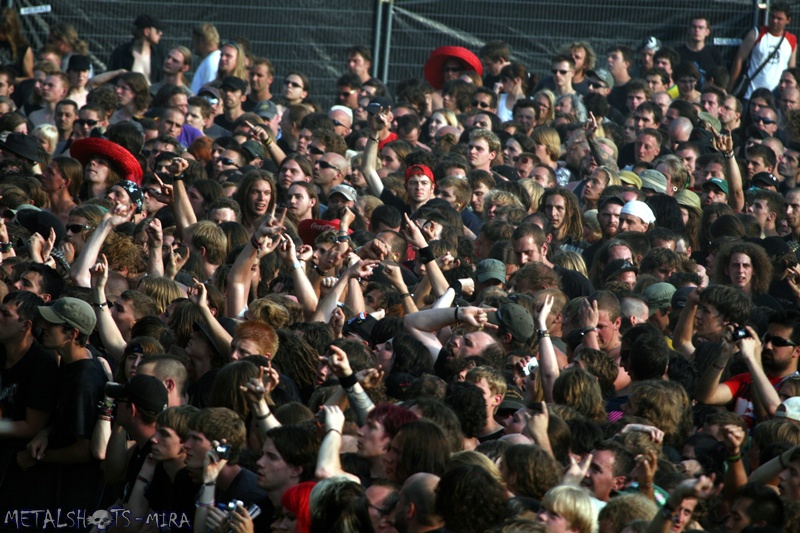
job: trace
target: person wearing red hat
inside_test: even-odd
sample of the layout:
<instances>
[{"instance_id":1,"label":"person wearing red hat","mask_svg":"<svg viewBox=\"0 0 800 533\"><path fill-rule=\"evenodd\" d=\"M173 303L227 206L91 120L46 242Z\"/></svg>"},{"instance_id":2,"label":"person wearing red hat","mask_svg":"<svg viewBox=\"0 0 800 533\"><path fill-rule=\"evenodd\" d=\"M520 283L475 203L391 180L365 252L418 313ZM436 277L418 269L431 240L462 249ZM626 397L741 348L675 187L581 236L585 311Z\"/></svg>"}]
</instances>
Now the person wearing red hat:
<instances>
[{"instance_id":1,"label":"person wearing red hat","mask_svg":"<svg viewBox=\"0 0 800 533\"><path fill-rule=\"evenodd\" d=\"M432 51L424 67L424 75L426 80L437 90L441 90L445 82L452 80L459 79L464 72L474 71L481 77L483 73L483 67L481 62L475 54L465 48L457 46L443 46Z\"/></svg>"},{"instance_id":2,"label":"person wearing red hat","mask_svg":"<svg viewBox=\"0 0 800 533\"><path fill-rule=\"evenodd\" d=\"M109 189L121 180L126 179L138 185L141 184L143 173L142 167L131 153L120 145L101 138L88 138L75 141L70 148L72 156L84 166L84 181L79 192L79 197L83 200L96 197L105 197Z\"/></svg>"}]
</instances>

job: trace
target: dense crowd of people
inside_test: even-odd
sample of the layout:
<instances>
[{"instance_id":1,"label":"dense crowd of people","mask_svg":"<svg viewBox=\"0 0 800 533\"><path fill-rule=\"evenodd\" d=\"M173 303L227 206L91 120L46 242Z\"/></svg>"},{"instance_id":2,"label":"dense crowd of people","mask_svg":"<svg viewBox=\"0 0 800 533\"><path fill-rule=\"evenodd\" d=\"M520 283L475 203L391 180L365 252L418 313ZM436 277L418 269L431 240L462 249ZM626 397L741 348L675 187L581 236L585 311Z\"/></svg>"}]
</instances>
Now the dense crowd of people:
<instances>
[{"instance_id":1,"label":"dense crowd of people","mask_svg":"<svg viewBox=\"0 0 800 533\"><path fill-rule=\"evenodd\" d=\"M371 76L371 50L358 44L345 50L333 105L322 107L302 71L279 72L244 39L224 40L209 22L193 29L190 45L166 49L159 41L168 27L148 14L135 18L131 40L113 49L106 72L97 72L87 45L69 23L51 26L46 46L33 51L12 8L1 11L0 27L0 530L67 528L99 531L454 532L649 533L705 530L735 532L800 531L800 185L800 80L789 4L771 2L765 26L749 30L729 67L710 40L710 20L691 15L685 40L671 47L648 35L635 50L621 42L600 54L588 41L567 43L552 57L550 74L530 72L503 41L488 42L477 51L449 45L433 50L417 76L390 88Z\"/></svg>"}]
</instances>

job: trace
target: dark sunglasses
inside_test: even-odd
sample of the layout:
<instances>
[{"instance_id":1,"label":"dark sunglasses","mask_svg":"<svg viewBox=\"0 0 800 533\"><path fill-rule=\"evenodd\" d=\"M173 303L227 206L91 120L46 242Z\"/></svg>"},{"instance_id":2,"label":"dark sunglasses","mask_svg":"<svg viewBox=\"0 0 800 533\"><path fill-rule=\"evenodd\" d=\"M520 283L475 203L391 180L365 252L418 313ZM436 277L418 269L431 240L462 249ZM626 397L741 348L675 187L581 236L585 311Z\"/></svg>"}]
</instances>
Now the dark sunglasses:
<instances>
[{"instance_id":1,"label":"dark sunglasses","mask_svg":"<svg viewBox=\"0 0 800 533\"><path fill-rule=\"evenodd\" d=\"M339 126L347 128L349 128L350 127L346 125L335 119L333 119L333 122L334 126Z\"/></svg>"},{"instance_id":2,"label":"dark sunglasses","mask_svg":"<svg viewBox=\"0 0 800 533\"><path fill-rule=\"evenodd\" d=\"M778 123L777 122L777 121L767 118L759 117L754 118L754 123L762 123L766 125L770 125Z\"/></svg>"},{"instance_id":3,"label":"dark sunglasses","mask_svg":"<svg viewBox=\"0 0 800 533\"><path fill-rule=\"evenodd\" d=\"M288 80L284 80L283 84L290 87L294 88L298 88L302 89L303 88L302 84L299 84L295 82Z\"/></svg>"},{"instance_id":4,"label":"dark sunglasses","mask_svg":"<svg viewBox=\"0 0 800 533\"><path fill-rule=\"evenodd\" d=\"M233 166L240 169L240 165L236 164L231 158L217 157L216 161L228 166Z\"/></svg>"},{"instance_id":5,"label":"dark sunglasses","mask_svg":"<svg viewBox=\"0 0 800 533\"><path fill-rule=\"evenodd\" d=\"M143 192L151 196L157 196L162 194L161 190L157 188L146 188Z\"/></svg>"},{"instance_id":6,"label":"dark sunglasses","mask_svg":"<svg viewBox=\"0 0 800 533\"><path fill-rule=\"evenodd\" d=\"M219 103L219 99L215 97L207 95L200 96L205 99L211 106L216 105Z\"/></svg>"},{"instance_id":7,"label":"dark sunglasses","mask_svg":"<svg viewBox=\"0 0 800 533\"><path fill-rule=\"evenodd\" d=\"M604 84L599 82L588 81L587 83L590 88L598 89L599 88L606 88L608 87Z\"/></svg>"},{"instance_id":8,"label":"dark sunglasses","mask_svg":"<svg viewBox=\"0 0 800 533\"><path fill-rule=\"evenodd\" d=\"M353 90L349 91L339 92L338 95L343 98L347 98L348 97L356 92L355 90Z\"/></svg>"},{"instance_id":9,"label":"dark sunglasses","mask_svg":"<svg viewBox=\"0 0 800 533\"><path fill-rule=\"evenodd\" d=\"M71 224L66 226L66 230L71 232L75 234L82 232L82 231L91 229L94 226L88 225L75 224Z\"/></svg>"},{"instance_id":10,"label":"dark sunglasses","mask_svg":"<svg viewBox=\"0 0 800 533\"><path fill-rule=\"evenodd\" d=\"M461 72L463 69L459 67L444 67L443 70L443 72Z\"/></svg>"},{"instance_id":11,"label":"dark sunglasses","mask_svg":"<svg viewBox=\"0 0 800 533\"><path fill-rule=\"evenodd\" d=\"M472 104L473 107L478 107L483 109L487 109L490 108L490 104L488 102L482 101L473 101Z\"/></svg>"},{"instance_id":12,"label":"dark sunglasses","mask_svg":"<svg viewBox=\"0 0 800 533\"><path fill-rule=\"evenodd\" d=\"M566 75L569 71L568 70L552 69L551 68L551 73L555 75L556 74Z\"/></svg>"},{"instance_id":13,"label":"dark sunglasses","mask_svg":"<svg viewBox=\"0 0 800 533\"><path fill-rule=\"evenodd\" d=\"M88 126L92 127L96 126L99 122L98 120L86 119L79 119L75 121L80 125L83 126Z\"/></svg>"},{"instance_id":14,"label":"dark sunglasses","mask_svg":"<svg viewBox=\"0 0 800 533\"><path fill-rule=\"evenodd\" d=\"M340 169L334 165L328 162L323 160L320 160L316 163L321 167L319 168L329 169L333 169L337 171L340 171Z\"/></svg>"},{"instance_id":15,"label":"dark sunglasses","mask_svg":"<svg viewBox=\"0 0 800 533\"><path fill-rule=\"evenodd\" d=\"M309 145L307 149L310 154L317 155L324 155L325 152L317 147Z\"/></svg>"},{"instance_id":16,"label":"dark sunglasses","mask_svg":"<svg viewBox=\"0 0 800 533\"><path fill-rule=\"evenodd\" d=\"M762 337L762 343L764 344L771 343L775 347L795 347L798 345L793 342L778 336L774 336L768 333Z\"/></svg>"}]
</instances>

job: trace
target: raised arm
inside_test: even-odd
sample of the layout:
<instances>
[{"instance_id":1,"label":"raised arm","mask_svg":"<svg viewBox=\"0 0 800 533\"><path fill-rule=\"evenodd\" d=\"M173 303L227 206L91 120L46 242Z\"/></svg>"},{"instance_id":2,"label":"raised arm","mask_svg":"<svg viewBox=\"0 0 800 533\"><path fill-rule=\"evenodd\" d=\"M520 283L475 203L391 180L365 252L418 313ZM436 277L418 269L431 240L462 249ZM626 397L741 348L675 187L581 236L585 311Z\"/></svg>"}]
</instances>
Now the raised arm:
<instances>
[{"instance_id":1,"label":"raised arm","mask_svg":"<svg viewBox=\"0 0 800 533\"><path fill-rule=\"evenodd\" d=\"M559 377L560 372L555 351L547 326L546 321L554 303L554 297L549 295L537 305L534 318L539 339L539 372L541 373L543 392L545 401L549 402L553 402L552 393L554 381Z\"/></svg>"},{"instance_id":2,"label":"raised arm","mask_svg":"<svg viewBox=\"0 0 800 533\"><path fill-rule=\"evenodd\" d=\"M411 220L409 216L404 213L404 219L405 223L401 231L406 240L416 249L421 261L426 265L426 275L431 285L432 290L437 297L443 295L449 286L449 284L444 276L440 267L424 236L422 230L416 222Z\"/></svg>"},{"instance_id":3,"label":"raised arm","mask_svg":"<svg viewBox=\"0 0 800 533\"><path fill-rule=\"evenodd\" d=\"M117 204L109 212L105 214L102 220L84 246L80 254L71 268L70 273L70 277L76 286L90 288L90 276L89 269L96 263L98 255L107 237L115 228L124 223L130 221L137 206L133 205L128 209L121 205Z\"/></svg>"},{"instance_id":4,"label":"raised arm","mask_svg":"<svg viewBox=\"0 0 800 533\"><path fill-rule=\"evenodd\" d=\"M692 341L694 330L694 320L700 301L700 289L698 288L689 294L685 305L680 315L673 333L673 343L674 349L686 357L691 359L694 356L695 348Z\"/></svg>"},{"instance_id":5,"label":"raised arm","mask_svg":"<svg viewBox=\"0 0 800 533\"><path fill-rule=\"evenodd\" d=\"M245 123L250 129L252 137L259 142L260 142L275 164L278 168L286 157L286 155L277 143L273 141L274 134L269 128L258 124L253 124L246 120Z\"/></svg>"},{"instance_id":6,"label":"raised arm","mask_svg":"<svg viewBox=\"0 0 800 533\"><path fill-rule=\"evenodd\" d=\"M274 216L269 221L265 221L257 228L252 237L245 245L235 261L227 276L226 307L226 313L228 317L238 317L243 310L247 307L249 290L252 282L252 268L254 263L258 258L259 251L274 249L280 242L280 234L282 230L283 217L277 221L273 222Z\"/></svg>"},{"instance_id":7,"label":"raised arm","mask_svg":"<svg viewBox=\"0 0 800 533\"><path fill-rule=\"evenodd\" d=\"M737 212L743 211L745 204L742 179L738 163L736 162L734 150L734 145L730 130L725 130L719 133L712 128L713 141L715 149L722 153L725 160L727 181L729 186L728 203L732 209Z\"/></svg>"},{"instance_id":8,"label":"raised arm","mask_svg":"<svg viewBox=\"0 0 800 533\"><path fill-rule=\"evenodd\" d=\"M216 319L209 306L207 294L207 286L196 279L194 279L194 286L188 290L188 295L189 299L197 308L200 312L208 327L212 337L214 345L220 354L225 354L230 355L231 349L232 336L225 329L220 322Z\"/></svg>"},{"instance_id":9,"label":"raised arm","mask_svg":"<svg viewBox=\"0 0 800 533\"><path fill-rule=\"evenodd\" d=\"M698 478L691 478L683 481L672 491L667 500L652 520L647 528L646 533L667 533L673 530L673 518L684 499L690 498L699 499L707 499L716 494L713 482L714 478L713 473L711 477L701 476Z\"/></svg>"},{"instance_id":10,"label":"raised arm","mask_svg":"<svg viewBox=\"0 0 800 533\"><path fill-rule=\"evenodd\" d=\"M263 443L267 432L272 428L281 426L281 424L270 410L266 399L279 384L279 373L271 366L271 360L267 367L260 367L258 378L251 378L246 385L240 386L240 390L250 404L253 417L254 418L260 442Z\"/></svg>"},{"instance_id":11,"label":"raised arm","mask_svg":"<svg viewBox=\"0 0 800 533\"><path fill-rule=\"evenodd\" d=\"M149 276L158 277L164 276L163 248L163 233L160 219L155 218L146 226L146 231L148 238L148 254L147 273Z\"/></svg>"},{"instance_id":12,"label":"raised arm","mask_svg":"<svg viewBox=\"0 0 800 533\"><path fill-rule=\"evenodd\" d=\"M695 392L695 397L698 402L710 405L724 405L728 403L732 400L733 396L729 387L725 384L720 382L721 377L733 353L733 347L730 341L730 333L726 334L721 348L712 363L701 377Z\"/></svg>"},{"instance_id":13,"label":"raised arm","mask_svg":"<svg viewBox=\"0 0 800 533\"><path fill-rule=\"evenodd\" d=\"M386 113L392 109L385 110L380 108L378 112L369 116L369 132L366 146L364 152L361 169L367 183L370 192L377 197L380 197L384 189L384 185L377 172L378 148L379 141L388 135L389 129L389 120Z\"/></svg>"},{"instance_id":14,"label":"raised arm","mask_svg":"<svg viewBox=\"0 0 800 533\"><path fill-rule=\"evenodd\" d=\"M310 318L310 322L328 322L340 299L342 294L347 286L354 280L357 286L359 278L364 278L371 277L373 272L373 268L378 265L378 261L372 260L357 260L341 273L338 279L326 296L322 299L314 312ZM356 289L351 289L361 291L360 286ZM350 257L357 258L357 256L353 255Z\"/></svg>"},{"instance_id":15,"label":"raised arm","mask_svg":"<svg viewBox=\"0 0 800 533\"><path fill-rule=\"evenodd\" d=\"M750 372L756 395L760 401L761 406L766 410L766 414L770 417L774 416L777 409L781 402L780 398L775 388L770 382L764 371L762 363L762 345L757 333L749 326L746 329L748 335L738 342L741 354Z\"/></svg>"},{"instance_id":16,"label":"raised arm","mask_svg":"<svg viewBox=\"0 0 800 533\"><path fill-rule=\"evenodd\" d=\"M488 312L497 310L477 307L457 307L455 308L429 309L408 315L404 318L404 329L426 345L435 363L441 349L442 345L434 333L443 328L457 322L462 321L469 325L477 327L487 327Z\"/></svg>"},{"instance_id":17,"label":"raised arm","mask_svg":"<svg viewBox=\"0 0 800 533\"><path fill-rule=\"evenodd\" d=\"M108 277L108 262L105 255L101 254L99 260L90 270L90 277L92 294L97 322L97 330L107 353L117 361L121 361L126 343L111 315L105 292L105 288Z\"/></svg>"},{"instance_id":18,"label":"raised arm","mask_svg":"<svg viewBox=\"0 0 800 533\"><path fill-rule=\"evenodd\" d=\"M286 266L290 271L294 285L295 295L303 310L304 316L307 319L313 315L318 308L319 300L316 292L306 272L306 261L299 259L294 242L289 236L284 234L281 238L278 248L278 254ZM304 244L300 251L304 256L308 256L310 251L310 246Z\"/></svg>"}]
</instances>

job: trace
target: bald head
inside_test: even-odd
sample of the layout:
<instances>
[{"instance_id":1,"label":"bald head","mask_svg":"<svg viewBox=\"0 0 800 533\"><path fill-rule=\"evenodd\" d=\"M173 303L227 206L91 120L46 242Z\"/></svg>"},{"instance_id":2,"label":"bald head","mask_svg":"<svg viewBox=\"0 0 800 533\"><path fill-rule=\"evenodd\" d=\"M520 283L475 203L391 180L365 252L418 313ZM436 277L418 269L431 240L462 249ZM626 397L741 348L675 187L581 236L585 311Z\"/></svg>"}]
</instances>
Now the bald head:
<instances>
[{"instance_id":1,"label":"bald head","mask_svg":"<svg viewBox=\"0 0 800 533\"><path fill-rule=\"evenodd\" d=\"M398 533L407 533L422 528L439 527L443 522L440 516L435 513L435 491L440 479L437 475L426 473L418 473L409 477L402 486L400 493L400 500L397 513L401 513L402 517L396 517Z\"/></svg>"},{"instance_id":2,"label":"bald head","mask_svg":"<svg viewBox=\"0 0 800 533\"><path fill-rule=\"evenodd\" d=\"M342 173L344 175L349 174L349 164L346 158L338 154L331 152L326 152L324 155L324 160L331 164L336 166Z\"/></svg>"},{"instance_id":3,"label":"bald head","mask_svg":"<svg viewBox=\"0 0 800 533\"><path fill-rule=\"evenodd\" d=\"M693 128L690 120L684 117L678 117L671 122L669 126L668 133L670 140L674 143L684 142L688 141Z\"/></svg>"}]
</instances>

